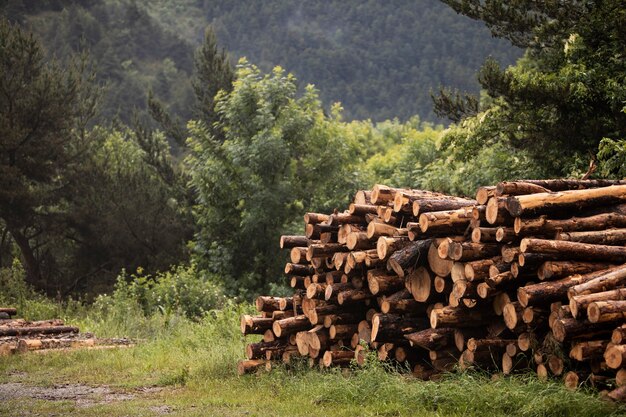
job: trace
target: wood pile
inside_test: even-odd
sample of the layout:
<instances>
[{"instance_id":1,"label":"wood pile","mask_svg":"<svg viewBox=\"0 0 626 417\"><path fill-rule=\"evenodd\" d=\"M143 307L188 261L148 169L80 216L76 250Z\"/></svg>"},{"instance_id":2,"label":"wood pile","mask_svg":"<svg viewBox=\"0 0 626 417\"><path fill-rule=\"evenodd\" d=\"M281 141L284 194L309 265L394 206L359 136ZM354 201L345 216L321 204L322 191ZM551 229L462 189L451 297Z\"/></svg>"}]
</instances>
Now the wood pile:
<instances>
[{"instance_id":1,"label":"wood pile","mask_svg":"<svg viewBox=\"0 0 626 417\"><path fill-rule=\"evenodd\" d=\"M36 321L29 321L12 317L17 314L16 308L0 308L0 356L31 351L45 352L53 350L86 348L93 349L102 349L123 346L132 346L133 342L126 338L114 339L105 339L97 338L89 333L80 333L78 327L66 325L62 320L56 319Z\"/></svg>"},{"instance_id":2,"label":"wood pile","mask_svg":"<svg viewBox=\"0 0 626 417\"><path fill-rule=\"evenodd\" d=\"M610 399L625 400L626 392L626 181L594 180L520 180L479 188L475 199L460 198L422 190L400 189L376 184L371 191L359 191L347 211L328 214L308 213L304 216L305 236L281 236L280 247L289 252L290 261L284 268L294 292L290 297L261 296L256 300L257 316L242 316L241 333L262 335L262 341L247 344L246 357L237 365L240 375L305 356L312 367L347 366L354 361L361 365L369 356L365 352L372 349L380 360L410 364L415 376L426 380L448 371L475 367L505 374L535 370L540 378L560 378L572 389L584 384L605 390Z\"/></svg>"}]
</instances>

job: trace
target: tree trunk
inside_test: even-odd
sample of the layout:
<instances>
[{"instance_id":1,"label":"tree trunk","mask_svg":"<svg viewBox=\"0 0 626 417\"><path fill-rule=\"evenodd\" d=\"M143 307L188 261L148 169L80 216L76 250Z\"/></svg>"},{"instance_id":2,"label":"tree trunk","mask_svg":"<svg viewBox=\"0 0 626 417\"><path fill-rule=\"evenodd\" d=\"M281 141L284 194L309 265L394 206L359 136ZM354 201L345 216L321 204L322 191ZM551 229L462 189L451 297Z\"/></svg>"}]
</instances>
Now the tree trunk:
<instances>
[{"instance_id":1,"label":"tree trunk","mask_svg":"<svg viewBox=\"0 0 626 417\"><path fill-rule=\"evenodd\" d=\"M20 250L24 267L26 274L26 282L31 285L37 288L40 288L43 280L41 273L39 262L36 258L33 249L32 249L28 240L24 234L17 227L7 224L7 229Z\"/></svg>"}]
</instances>

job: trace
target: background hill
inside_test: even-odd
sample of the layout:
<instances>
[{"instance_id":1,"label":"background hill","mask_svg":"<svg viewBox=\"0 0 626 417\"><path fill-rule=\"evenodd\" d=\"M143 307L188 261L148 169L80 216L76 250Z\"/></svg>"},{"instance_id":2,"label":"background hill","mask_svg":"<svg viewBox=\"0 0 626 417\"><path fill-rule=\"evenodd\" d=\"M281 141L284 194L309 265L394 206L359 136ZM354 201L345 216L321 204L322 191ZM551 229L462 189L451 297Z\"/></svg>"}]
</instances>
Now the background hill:
<instances>
[{"instance_id":1,"label":"background hill","mask_svg":"<svg viewBox=\"0 0 626 417\"><path fill-rule=\"evenodd\" d=\"M219 41L230 53L234 62L243 55L264 70L280 65L297 76L301 84L314 83L321 92L321 98L327 106L338 100L344 105L346 118L381 120L396 117L404 120L417 113L424 120L435 121L429 91L443 85L477 93L476 71L487 56L492 56L505 65L512 64L521 52L504 40L494 39L482 24L459 15L438 0L347 1L314 1L300 2L282 0L254 1L167 0L145 1L112 0L98 1L51 0L34 2L21 0L10 0L4 3L4 13L39 34L50 53L60 57L86 46L98 64L101 78L111 86L102 109L105 116L120 113L122 120L128 119L128 110L134 106L143 108L149 88L184 120L188 119L193 96L189 80L193 70L193 51L201 42L204 29L208 23L214 27Z\"/></svg>"}]
</instances>

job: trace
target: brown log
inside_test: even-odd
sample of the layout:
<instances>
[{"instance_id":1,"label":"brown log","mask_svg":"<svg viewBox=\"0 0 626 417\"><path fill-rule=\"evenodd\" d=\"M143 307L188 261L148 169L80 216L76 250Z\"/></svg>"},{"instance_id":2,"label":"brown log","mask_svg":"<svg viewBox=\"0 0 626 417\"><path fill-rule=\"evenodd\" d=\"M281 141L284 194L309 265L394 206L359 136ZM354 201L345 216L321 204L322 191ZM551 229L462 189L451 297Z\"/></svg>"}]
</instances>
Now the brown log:
<instances>
[{"instance_id":1,"label":"brown log","mask_svg":"<svg viewBox=\"0 0 626 417\"><path fill-rule=\"evenodd\" d=\"M573 317L578 317L581 312L585 312L590 304L598 301L621 300L626 300L626 288L621 288L619 289L589 294L572 296L570 299L569 306Z\"/></svg>"},{"instance_id":2,"label":"brown log","mask_svg":"<svg viewBox=\"0 0 626 417\"><path fill-rule=\"evenodd\" d=\"M280 249L290 249L296 247L306 247L309 243L309 239L305 236L284 235L280 237Z\"/></svg>"},{"instance_id":3,"label":"brown log","mask_svg":"<svg viewBox=\"0 0 626 417\"><path fill-rule=\"evenodd\" d=\"M411 244L407 237L390 237L382 236L378 238L376 245L377 253L379 259L384 260L388 259L394 252L403 248Z\"/></svg>"},{"instance_id":4,"label":"brown log","mask_svg":"<svg viewBox=\"0 0 626 417\"><path fill-rule=\"evenodd\" d=\"M307 247L295 247L291 249L290 254L290 259L293 265L294 264L304 264L307 262L306 257Z\"/></svg>"},{"instance_id":5,"label":"brown log","mask_svg":"<svg viewBox=\"0 0 626 417\"><path fill-rule=\"evenodd\" d=\"M587 309L587 314L588 320L592 323L622 322L623 322L626 317L626 300L611 300L609 301L598 301L590 303Z\"/></svg>"},{"instance_id":6,"label":"brown log","mask_svg":"<svg viewBox=\"0 0 626 417\"><path fill-rule=\"evenodd\" d=\"M436 276L435 276L433 280L433 287L437 293L443 294L444 293L449 293L451 292L453 287L453 283L452 281L442 277Z\"/></svg>"},{"instance_id":7,"label":"brown log","mask_svg":"<svg viewBox=\"0 0 626 417\"><path fill-rule=\"evenodd\" d=\"M393 313L396 314L407 314L424 313L426 310L426 304L417 301L412 298L410 299L405 299L394 301L383 300L380 305L380 309L383 314Z\"/></svg>"},{"instance_id":8,"label":"brown log","mask_svg":"<svg viewBox=\"0 0 626 417\"><path fill-rule=\"evenodd\" d=\"M465 280L460 280L455 282L454 283L452 293L457 299L470 298L474 299L480 296L477 293L478 282L472 282Z\"/></svg>"},{"instance_id":9,"label":"brown log","mask_svg":"<svg viewBox=\"0 0 626 417\"><path fill-rule=\"evenodd\" d=\"M613 345L607 348L604 354L604 358L608 366L613 369L618 369L626 365L626 345L622 344L623 345Z\"/></svg>"},{"instance_id":10,"label":"brown log","mask_svg":"<svg viewBox=\"0 0 626 417\"><path fill-rule=\"evenodd\" d=\"M239 376L242 376L246 374L255 372L260 369L266 369L266 365L269 361L262 359L257 359L255 360L240 360L237 365L237 371Z\"/></svg>"},{"instance_id":11,"label":"brown log","mask_svg":"<svg viewBox=\"0 0 626 417\"><path fill-rule=\"evenodd\" d=\"M481 350L491 350L495 351L506 350L507 345L516 343L514 340L502 339L488 339L470 338L467 342L467 350L474 352Z\"/></svg>"},{"instance_id":12,"label":"brown log","mask_svg":"<svg viewBox=\"0 0 626 417\"><path fill-rule=\"evenodd\" d=\"M530 285L524 287L520 287L517 292L517 297L522 306L546 304L556 301L565 301L568 289L578 284L593 280L593 279L604 275L616 269L614 267L606 270L596 271L582 275L575 275L554 281L548 281Z\"/></svg>"},{"instance_id":13,"label":"brown log","mask_svg":"<svg viewBox=\"0 0 626 417\"><path fill-rule=\"evenodd\" d=\"M428 263L430 268L435 274L439 276L444 277L450 274L453 265L453 261L440 258L437 247L434 242L430 247L428 253Z\"/></svg>"},{"instance_id":14,"label":"brown log","mask_svg":"<svg viewBox=\"0 0 626 417\"><path fill-rule=\"evenodd\" d=\"M465 281L466 280L465 271L465 266L463 262L454 262L451 272L451 277L453 282L455 282L461 280Z\"/></svg>"},{"instance_id":15,"label":"brown log","mask_svg":"<svg viewBox=\"0 0 626 417\"><path fill-rule=\"evenodd\" d=\"M626 344L626 324L624 324L612 331L611 342L614 344Z\"/></svg>"},{"instance_id":16,"label":"brown log","mask_svg":"<svg viewBox=\"0 0 626 417\"><path fill-rule=\"evenodd\" d=\"M475 227L472 229L471 238L472 242L476 243L497 242L496 237L497 232L498 228L494 227Z\"/></svg>"},{"instance_id":17,"label":"brown log","mask_svg":"<svg viewBox=\"0 0 626 417\"><path fill-rule=\"evenodd\" d=\"M448 258L453 260L465 262L494 257L500 253L500 246L496 244L482 243L476 243L466 242L462 243L454 242L449 245L448 254Z\"/></svg>"},{"instance_id":18,"label":"brown log","mask_svg":"<svg viewBox=\"0 0 626 417\"><path fill-rule=\"evenodd\" d=\"M500 316L503 312L504 306L511 302L511 300L509 296L506 292L502 292L495 295L493 302L493 310L496 315Z\"/></svg>"},{"instance_id":19,"label":"brown log","mask_svg":"<svg viewBox=\"0 0 626 417\"><path fill-rule=\"evenodd\" d=\"M373 186L370 197L372 203L380 205L381 204L386 204L393 201L395 194L398 189L379 184Z\"/></svg>"},{"instance_id":20,"label":"brown log","mask_svg":"<svg viewBox=\"0 0 626 417\"><path fill-rule=\"evenodd\" d=\"M540 280L546 280L562 278L568 276L578 274L586 274L595 271L606 269L615 265L607 263L580 262L574 261L546 261L541 264L537 272L537 275Z\"/></svg>"},{"instance_id":21,"label":"brown log","mask_svg":"<svg viewBox=\"0 0 626 417\"><path fill-rule=\"evenodd\" d=\"M496 185L495 196L511 195L509 196L518 195L524 195L529 194L542 193L552 191L539 185L524 181L512 181L508 182L504 181L506 182L501 182Z\"/></svg>"},{"instance_id":22,"label":"brown log","mask_svg":"<svg viewBox=\"0 0 626 417\"><path fill-rule=\"evenodd\" d=\"M498 290L495 289L490 286L485 282L479 282L476 288L476 292L479 297L483 299L486 299L495 296Z\"/></svg>"},{"instance_id":23,"label":"brown log","mask_svg":"<svg viewBox=\"0 0 626 417\"><path fill-rule=\"evenodd\" d=\"M70 326L37 326L33 327L22 327L4 328L0 328L0 336L21 336L25 335L46 334L55 334L74 333L78 333L79 331L78 327Z\"/></svg>"},{"instance_id":24,"label":"brown log","mask_svg":"<svg viewBox=\"0 0 626 417\"><path fill-rule=\"evenodd\" d=\"M593 341L586 341L577 343L571 348L569 357L577 361L585 361L590 360L593 358L602 357L608 345L608 341L604 340L597 340Z\"/></svg>"},{"instance_id":25,"label":"brown log","mask_svg":"<svg viewBox=\"0 0 626 417\"><path fill-rule=\"evenodd\" d=\"M466 199L456 197L446 196L447 197L424 198L415 199L412 203L412 212L413 216L418 217L423 213L432 212L449 211L456 210L473 206L478 203L474 200Z\"/></svg>"},{"instance_id":26,"label":"brown log","mask_svg":"<svg viewBox=\"0 0 626 417\"><path fill-rule=\"evenodd\" d=\"M517 240L519 238L518 237L515 233L514 229L511 227L499 227L497 229L495 238L497 242L508 243L510 243Z\"/></svg>"},{"instance_id":27,"label":"brown log","mask_svg":"<svg viewBox=\"0 0 626 417\"><path fill-rule=\"evenodd\" d=\"M490 315L483 311L478 309L470 309L459 307L445 307L440 309L433 309L430 315L430 324L433 329L441 327L470 327L483 326L485 321L489 319Z\"/></svg>"},{"instance_id":28,"label":"brown log","mask_svg":"<svg viewBox=\"0 0 626 417\"><path fill-rule=\"evenodd\" d=\"M409 273L409 274L406 278L406 286L416 301L423 302L427 301L432 293L433 283L432 276L426 267L419 267Z\"/></svg>"},{"instance_id":29,"label":"brown log","mask_svg":"<svg viewBox=\"0 0 626 417\"><path fill-rule=\"evenodd\" d=\"M312 244L308 246L306 255L306 259L309 261L314 258L324 257L331 256L337 252L346 252L349 250L346 246L336 243L331 243L327 244Z\"/></svg>"},{"instance_id":30,"label":"brown log","mask_svg":"<svg viewBox=\"0 0 626 417\"><path fill-rule=\"evenodd\" d=\"M365 232L352 232L347 236L346 245L349 250L365 250L372 249L376 247L375 242L370 241L370 240Z\"/></svg>"},{"instance_id":31,"label":"brown log","mask_svg":"<svg viewBox=\"0 0 626 417\"><path fill-rule=\"evenodd\" d=\"M465 276L467 280L472 281L476 280L479 281L489 276L489 270L490 266L501 262L501 257L496 257L487 259L483 259L467 262L465 263L464 268Z\"/></svg>"},{"instance_id":32,"label":"brown log","mask_svg":"<svg viewBox=\"0 0 626 417\"><path fill-rule=\"evenodd\" d=\"M392 237L397 236L408 236L408 230L404 229L400 229L396 227L389 224L377 222L370 222L367 227L366 234L368 239L377 239L382 236Z\"/></svg>"},{"instance_id":33,"label":"brown log","mask_svg":"<svg viewBox=\"0 0 626 417\"><path fill-rule=\"evenodd\" d=\"M501 252L502 260L503 262L510 263L517 259L518 255L520 254L519 247L515 247L506 245L501 248ZM519 264L523 266L523 262L519 262L521 263Z\"/></svg>"},{"instance_id":34,"label":"brown log","mask_svg":"<svg viewBox=\"0 0 626 417\"><path fill-rule=\"evenodd\" d=\"M358 216L364 216L367 214L376 214L378 205L369 204L365 204L351 203L349 206L348 211L350 214Z\"/></svg>"},{"instance_id":35,"label":"brown log","mask_svg":"<svg viewBox=\"0 0 626 417\"><path fill-rule=\"evenodd\" d=\"M315 271L314 268L308 265L297 264L291 263L286 263L284 272L289 275L306 276L313 275Z\"/></svg>"},{"instance_id":36,"label":"brown log","mask_svg":"<svg viewBox=\"0 0 626 417\"><path fill-rule=\"evenodd\" d=\"M626 368L621 368L617 373L615 379L616 385L619 387L626 386Z\"/></svg>"},{"instance_id":37,"label":"brown log","mask_svg":"<svg viewBox=\"0 0 626 417\"><path fill-rule=\"evenodd\" d=\"M497 197L491 197L487 203L485 217L488 223L492 225L513 225L514 219L509 213L506 206L507 202L507 198Z\"/></svg>"},{"instance_id":38,"label":"brown log","mask_svg":"<svg viewBox=\"0 0 626 417\"><path fill-rule=\"evenodd\" d=\"M410 318L393 314L379 314L381 313L373 315L372 322L371 341L402 339L404 335L418 331L427 328L429 322L424 318Z\"/></svg>"},{"instance_id":39,"label":"brown log","mask_svg":"<svg viewBox=\"0 0 626 417\"><path fill-rule=\"evenodd\" d=\"M290 278L290 286L295 289L304 289L306 288L305 284L305 280L307 277L310 281L310 277L309 277L294 276Z\"/></svg>"},{"instance_id":40,"label":"brown log","mask_svg":"<svg viewBox=\"0 0 626 417\"><path fill-rule=\"evenodd\" d=\"M555 321L552 326L552 333L554 337L558 342L562 342L566 340L576 338L583 339L601 338L610 335L613 328L610 323L592 323L588 320L578 320L574 318L564 318Z\"/></svg>"},{"instance_id":41,"label":"brown log","mask_svg":"<svg viewBox=\"0 0 626 417\"><path fill-rule=\"evenodd\" d=\"M486 204L490 198L495 196L496 186L482 186L477 189L476 199L477 203L477 204L482 205Z\"/></svg>"},{"instance_id":42,"label":"brown log","mask_svg":"<svg viewBox=\"0 0 626 417\"><path fill-rule=\"evenodd\" d=\"M547 366L546 368L545 364L539 364L537 367L537 371L536 369L538 379L542 381L547 381L549 373L548 375L548 373Z\"/></svg>"},{"instance_id":43,"label":"brown log","mask_svg":"<svg viewBox=\"0 0 626 417\"><path fill-rule=\"evenodd\" d=\"M565 232L557 232L555 240L559 240L592 244L611 245L616 245L623 246L626 241L626 229L622 228L623 229L611 229L595 231Z\"/></svg>"},{"instance_id":44,"label":"brown log","mask_svg":"<svg viewBox=\"0 0 626 417\"><path fill-rule=\"evenodd\" d=\"M600 271L596 272L597 276L591 279L574 286L568 290L568 296L572 297L578 295L593 294L591 293L601 292L613 289L623 285L626 283L626 265L623 265L604 270L605 272Z\"/></svg>"},{"instance_id":45,"label":"brown log","mask_svg":"<svg viewBox=\"0 0 626 417\"><path fill-rule=\"evenodd\" d=\"M529 358L524 355L515 356L511 356L506 353L502 355L501 368L504 375L508 375L517 370L522 370L527 371L531 367Z\"/></svg>"},{"instance_id":46,"label":"brown log","mask_svg":"<svg viewBox=\"0 0 626 417\"><path fill-rule=\"evenodd\" d=\"M518 234L528 235L541 234L554 234L560 232L589 231L594 230L603 230L613 227L619 228L626 227L626 215L618 213L604 213L596 215L583 217L574 217L564 220L557 220L549 219L545 216L529 219L516 218L514 224L514 231Z\"/></svg>"},{"instance_id":47,"label":"brown log","mask_svg":"<svg viewBox=\"0 0 626 417\"><path fill-rule=\"evenodd\" d=\"M329 331L329 335L332 340L339 339L345 339L351 337L354 333L358 332L358 325L356 322L351 324L335 324L330 326Z\"/></svg>"},{"instance_id":48,"label":"brown log","mask_svg":"<svg viewBox=\"0 0 626 417\"><path fill-rule=\"evenodd\" d=\"M354 201L352 201L356 204L362 204L360 205L368 204L372 204L371 201L371 191L369 190L360 190L355 194Z\"/></svg>"},{"instance_id":49,"label":"brown log","mask_svg":"<svg viewBox=\"0 0 626 417\"><path fill-rule=\"evenodd\" d=\"M362 318L362 314L355 313L349 313L343 312L339 314L332 314L324 316L324 322L323 324L325 328L329 328L333 325L358 323Z\"/></svg>"},{"instance_id":50,"label":"brown log","mask_svg":"<svg viewBox=\"0 0 626 417\"><path fill-rule=\"evenodd\" d=\"M334 351L326 351L321 362L325 367L338 366L345 366L349 365L354 358L354 352L346 350L338 350Z\"/></svg>"},{"instance_id":51,"label":"brown log","mask_svg":"<svg viewBox=\"0 0 626 417\"><path fill-rule=\"evenodd\" d=\"M321 230L325 232L328 231L338 231L339 226L345 224L358 224L365 225L366 221L364 216L351 215L348 211L344 213L332 213L324 223L325 226L329 226L334 228L327 230Z\"/></svg>"},{"instance_id":52,"label":"brown log","mask_svg":"<svg viewBox=\"0 0 626 417\"><path fill-rule=\"evenodd\" d=\"M428 260L427 256L429 247L432 243L431 239L412 241L404 247L394 252L389 258L387 262L387 267L395 272L400 277L404 277L407 269L416 267L419 265L425 265Z\"/></svg>"},{"instance_id":53,"label":"brown log","mask_svg":"<svg viewBox=\"0 0 626 417\"><path fill-rule=\"evenodd\" d=\"M369 290L355 289L353 290L349 290L343 291L338 293L337 297L337 301L340 305L359 302L373 298L375 297Z\"/></svg>"},{"instance_id":54,"label":"brown log","mask_svg":"<svg viewBox=\"0 0 626 417\"><path fill-rule=\"evenodd\" d=\"M519 181L540 186L548 190L553 191L579 190L602 187L607 187L613 185L619 185L626 184L626 180L617 180L599 179L595 180L563 179L548 179L546 180L519 180Z\"/></svg>"},{"instance_id":55,"label":"brown log","mask_svg":"<svg viewBox=\"0 0 626 417\"><path fill-rule=\"evenodd\" d=\"M376 270L369 270L367 273L368 288L373 295L395 292L403 288L404 286L404 279L394 274L390 274L385 270Z\"/></svg>"},{"instance_id":56,"label":"brown log","mask_svg":"<svg viewBox=\"0 0 626 417\"><path fill-rule=\"evenodd\" d=\"M568 371L564 376L563 380L564 382L565 387L569 390L575 390L578 388L580 381L580 377L577 372L572 371Z\"/></svg>"},{"instance_id":57,"label":"brown log","mask_svg":"<svg viewBox=\"0 0 626 417\"><path fill-rule=\"evenodd\" d=\"M626 247L620 247L605 245L597 245L574 242L526 238L521 241L520 247L521 253L530 252L537 253L558 254L561 256L568 256L572 259L594 261L604 261L616 263L622 262L626 262Z\"/></svg>"},{"instance_id":58,"label":"brown log","mask_svg":"<svg viewBox=\"0 0 626 417\"><path fill-rule=\"evenodd\" d=\"M305 224L317 224L322 223L328 221L328 220L330 216L325 214L317 213L306 213L304 216L304 220Z\"/></svg>"},{"instance_id":59,"label":"brown log","mask_svg":"<svg viewBox=\"0 0 626 417\"><path fill-rule=\"evenodd\" d=\"M626 401L626 385L617 388L611 391L607 394L607 397L612 400L618 402L622 402Z\"/></svg>"},{"instance_id":60,"label":"brown log","mask_svg":"<svg viewBox=\"0 0 626 417\"><path fill-rule=\"evenodd\" d=\"M246 357L251 360L252 359L261 359L266 357L266 352L268 351L285 349L287 342L283 340L276 340L271 342L265 342L251 343L246 346Z\"/></svg>"},{"instance_id":61,"label":"brown log","mask_svg":"<svg viewBox=\"0 0 626 417\"><path fill-rule=\"evenodd\" d=\"M564 369L564 361L560 357L553 355L552 355L548 357L547 364L552 374L558 376L562 374Z\"/></svg>"},{"instance_id":62,"label":"brown log","mask_svg":"<svg viewBox=\"0 0 626 417\"><path fill-rule=\"evenodd\" d=\"M262 312L271 312L276 310L280 310L280 303L281 297L264 296L260 296L256 299L255 303L257 311Z\"/></svg>"},{"instance_id":63,"label":"brown log","mask_svg":"<svg viewBox=\"0 0 626 417\"><path fill-rule=\"evenodd\" d=\"M0 309L0 313L3 313L9 316L13 316L17 314L17 310L16 308L8 307L1 307Z\"/></svg>"},{"instance_id":64,"label":"brown log","mask_svg":"<svg viewBox=\"0 0 626 417\"><path fill-rule=\"evenodd\" d=\"M416 332L403 335L409 341L412 346L418 346L430 350L441 350L454 345L454 329L450 328L440 328L438 329L426 329Z\"/></svg>"},{"instance_id":65,"label":"brown log","mask_svg":"<svg viewBox=\"0 0 626 417\"><path fill-rule=\"evenodd\" d=\"M419 216L419 223L421 232L424 233L428 232L431 236L438 233L442 234L452 233L462 231L468 226L472 217L472 213L470 208L464 208L462 209L436 212L424 213Z\"/></svg>"},{"instance_id":66,"label":"brown log","mask_svg":"<svg viewBox=\"0 0 626 417\"><path fill-rule=\"evenodd\" d=\"M507 327L511 330L517 329L518 324L521 324L522 322L523 307L518 302L514 302L506 305L503 309L503 315L504 321Z\"/></svg>"},{"instance_id":67,"label":"brown log","mask_svg":"<svg viewBox=\"0 0 626 417\"><path fill-rule=\"evenodd\" d=\"M334 284L331 284L326 286L324 295L324 299L327 301L336 296L339 292L348 290L353 288L353 287L352 283L338 283Z\"/></svg>"},{"instance_id":68,"label":"brown log","mask_svg":"<svg viewBox=\"0 0 626 417\"><path fill-rule=\"evenodd\" d=\"M554 211L563 210L579 210L583 208L597 206L602 206L621 203L626 201L626 185L615 185L611 186L582 190L576 190L556 192L542 193L511 197L508 198L506 206L512 216L533 215Z\"/></svg>"},{"instance_id":69,"label":"brown log","mask_svg":"<svg viewBox=\"0 0 626 417\"><path fill-rule=\"evenodd\" d=\"M275 320L272 326L272 329L277 338L283 337L310 328L311 325L308 318L304 315L300 315L276 321Z\"/></svg>"}]
</instances>

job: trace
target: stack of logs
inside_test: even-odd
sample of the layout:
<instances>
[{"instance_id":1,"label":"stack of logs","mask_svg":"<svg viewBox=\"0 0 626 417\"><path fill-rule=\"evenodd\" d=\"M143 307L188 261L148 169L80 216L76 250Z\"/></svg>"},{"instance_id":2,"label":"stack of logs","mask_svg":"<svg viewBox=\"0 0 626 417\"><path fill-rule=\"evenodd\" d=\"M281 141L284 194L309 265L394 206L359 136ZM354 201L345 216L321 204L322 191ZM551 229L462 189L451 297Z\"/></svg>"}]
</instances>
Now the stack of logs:
<instances>
[{"instance_id":1,"label":"stack of logs","mask_svg":"<svg viewBox=\"0 0 626 417\"><path fill-rule=\"evenodd\" d=\"M116 346L127 346L133 344L127 339L98 339L89 333L81 334L78 327L64 325L64 321L57 319L34 321L29 321L12 317L18 312L15 308L0 308L0 356L29 351L47 351L55 349L100 348L106 348Z\"/></svg>"},{"instance_id":2,"label":"stack of logs","mask_svg":"<svg viewBox=\"0 0 626 417\"><path fill-rule=\"evenodd\" d=\"M255 301L259 316L242 316L241 333L263 335L263 341L247 344L246 358L237 365L240 374L271 367L275 361L290 363L295 357L307 357L312 367L347 366L353 361L361 365L368 357L366 350L375 350L379 359L411 365L414 375L425 380L458 368L476 367L506 374L535 370L540 378L560 377L570 389L585 384L604 390L610 399L626 400L626 228L626 181L592 180L520 180L479 188L475 200L420 190L398 189L376 184L371 191L359 191L346 212L305 214L305 236L281 236L280 247L291 252L285 271L295 292L292 297L261 296Z\"/></svg>"}]
</instances>

